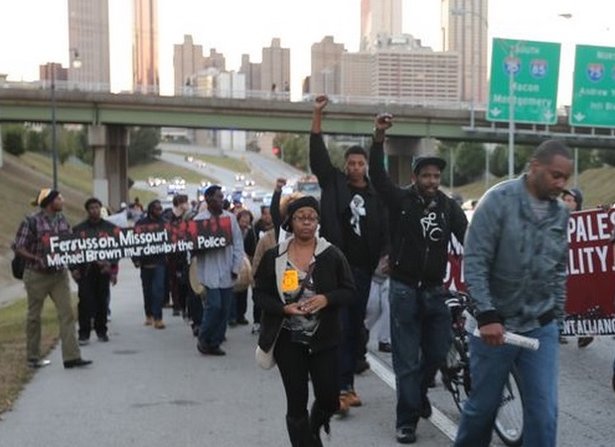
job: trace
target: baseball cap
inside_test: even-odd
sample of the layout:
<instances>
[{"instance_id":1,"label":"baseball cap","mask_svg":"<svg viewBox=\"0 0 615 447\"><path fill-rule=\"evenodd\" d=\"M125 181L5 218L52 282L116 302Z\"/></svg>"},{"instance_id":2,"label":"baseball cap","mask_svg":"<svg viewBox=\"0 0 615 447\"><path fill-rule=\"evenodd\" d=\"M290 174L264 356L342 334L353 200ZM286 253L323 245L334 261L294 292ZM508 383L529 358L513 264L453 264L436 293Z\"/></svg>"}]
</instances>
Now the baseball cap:
<instances>
[{"instance_id":1,"label":"baseball cap","mask_svg":"<svg viewBox=\"0 0 615 447\"><path fill-rule=\"evenodd\" d=\"M414 159L412 170L413 169L414 174L418 174L420 170L424 167L429 165L433 165L437 167L442 171L446 166L446 161L442 158L431 156L421 156Z\"/></svg>"}]
</instances>

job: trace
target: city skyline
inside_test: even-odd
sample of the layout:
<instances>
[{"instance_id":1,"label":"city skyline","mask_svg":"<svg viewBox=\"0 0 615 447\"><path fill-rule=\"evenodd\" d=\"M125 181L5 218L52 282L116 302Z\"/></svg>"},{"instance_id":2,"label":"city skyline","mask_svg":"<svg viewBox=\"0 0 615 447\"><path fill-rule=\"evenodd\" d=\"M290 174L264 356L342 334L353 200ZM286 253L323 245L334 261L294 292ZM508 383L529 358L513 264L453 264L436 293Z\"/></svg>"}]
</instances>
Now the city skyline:
<instances>
[{"instance_id":1,"label":"city skyline","mask_svg":"<svg viewBox=\"0 0 615 447\"><path fill-rule=\"evenodd\" d=\"M173 94L173 45L182 42L184 34L192 34L195 44L202 45L206 53L212 47L227 57L227 70L239 70L242 54L250 54L252 62L261 62L261 52L275 36L280 38L282 47L291 48L291 86L294 98L301 94L301 83L310 73L310 49L312 44L320 41L327 35L331 35L349 51L357 51L360 38L360 0L341 0L334 2L315 0L299 14L290 2L275 0L248 2L229 0L222 5L212 4L205 6L199 2L186 0L159 0L160 52L160 82L162 94ZM559 42L563 43L560 96L569 98L572 82L573 43L603 45L613 45L615 34L615 6L599 0L586 0L582 5L572 0L546 0L542 2L491 0L489 7L489 44L493 36ZM0 31L0 73L9 74L9 80L37 80L39 65L49 62L60 62L67 68L69 59L68 24L65 0L51 0L45 1L23 0L6 7L4 14L7 24ZM132 24L131 1L109 0L112 91L132 90ZM420 39L423 44L438 50L442 48L440 0L403 0L402 31ZM572 13L574 18L567 20L557 17L562 13ZM20 42L19 49L10 44L16 41ZM49 36L40 40L39 35Z\"/></svg>"}]
</instances>

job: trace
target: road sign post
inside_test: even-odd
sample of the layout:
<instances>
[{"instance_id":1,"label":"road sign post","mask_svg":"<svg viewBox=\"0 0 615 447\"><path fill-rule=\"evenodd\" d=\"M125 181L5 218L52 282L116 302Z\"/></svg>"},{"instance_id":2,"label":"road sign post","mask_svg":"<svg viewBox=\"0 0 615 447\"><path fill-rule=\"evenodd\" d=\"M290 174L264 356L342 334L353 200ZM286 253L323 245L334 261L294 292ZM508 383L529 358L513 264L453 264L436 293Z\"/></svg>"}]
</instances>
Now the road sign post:
<instances>
[{"instance_id":1,"label":"road sign post","mask_svg":"<svg viewBox=\"0 0 615 447\"><path fill-rule=\"evenodd\" d=\"M555 123L557 119L557 111L556 107L559 65L560 57L560 44L556 43L512 40L508 39L493 38L489 102L487 117L488 121L510 122L511 118L518 123L541 124L549 125Z\"/></svg>"},{"instance_id":2,"label":"road sign post","mask_svg":"<svg viewBox=\"0 0 615 447\"><path fill-rule=\"evenodd\" d=\"M576 45L576 51L571 111L569 118L570 126L595 127L615 127L615 48L583 45Z\"/></svg>"}]
</instances>

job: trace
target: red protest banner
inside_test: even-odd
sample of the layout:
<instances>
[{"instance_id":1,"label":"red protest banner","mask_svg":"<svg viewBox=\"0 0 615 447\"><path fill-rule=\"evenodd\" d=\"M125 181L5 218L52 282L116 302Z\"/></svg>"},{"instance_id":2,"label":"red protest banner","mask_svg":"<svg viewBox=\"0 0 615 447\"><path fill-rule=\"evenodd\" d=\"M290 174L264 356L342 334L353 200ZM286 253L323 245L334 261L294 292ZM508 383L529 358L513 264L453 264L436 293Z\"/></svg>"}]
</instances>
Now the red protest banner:
<instances>
[{"instance_id":1,"label":"red protest banner","mask_svg":"<svg viewBox=\"0 0 615 447\"><path fill-rule=\"evenodd\" d=\"M584 336L615 335L615 263L612 240L615 223L615 209L607 211L597 209L572 213L569 223L568 232L569 249L566 314L562 335L569 336ZM462 244L453 239L449 245L449 260L443 286L451 290L466 290L463 274Z\"/></svg>"},{"instance_id":2,"label":"red protest banner","mask_svg":"<svg viewBox=\"0 0 615 447\"><path fill-rule=\"evenodd\" d=\"M576 212L571 215L568 230L569 254L566 311L567 315L562 335L579 336L596 335L615 335L615 266L613 254L612 236L615 223L615 210L604 211L594 210Z\"/></svg>"}]
</instances>

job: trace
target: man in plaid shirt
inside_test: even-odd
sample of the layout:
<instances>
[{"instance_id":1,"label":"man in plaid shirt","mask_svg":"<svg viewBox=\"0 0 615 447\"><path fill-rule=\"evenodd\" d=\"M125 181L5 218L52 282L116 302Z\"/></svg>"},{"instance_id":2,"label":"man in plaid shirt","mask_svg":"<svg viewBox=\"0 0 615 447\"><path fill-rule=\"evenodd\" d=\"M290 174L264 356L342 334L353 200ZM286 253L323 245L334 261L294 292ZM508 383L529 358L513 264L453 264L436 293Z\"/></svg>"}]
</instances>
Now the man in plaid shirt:
<instances>
[{"instance_id":1,"label":"man in plaid shirt","mask_svg":"<svg viewBox=\"0 0 615 447\"><path fill-rule=\"evenodd\" d=\"M62 213L64 200L57 190L43 188L31 205L40 207L40 211L25 219L19 227L13 246L14 252L26 260L23 279L27 294L28 306L26 330L27 344L27 362L32 367L39 367L49 365L49 360L42 360L40 351L41 331L41 315L45 298L49 295L54 303L58 314L63 362L65 368L82 367L93 362L82 359L75 332L75 321L71 305L71 296L68 273L65 267L48 267L45 258L46 249L44 241L51 236L59 236L71 233L71 227Z\"/></svg>"}]
</instances>

